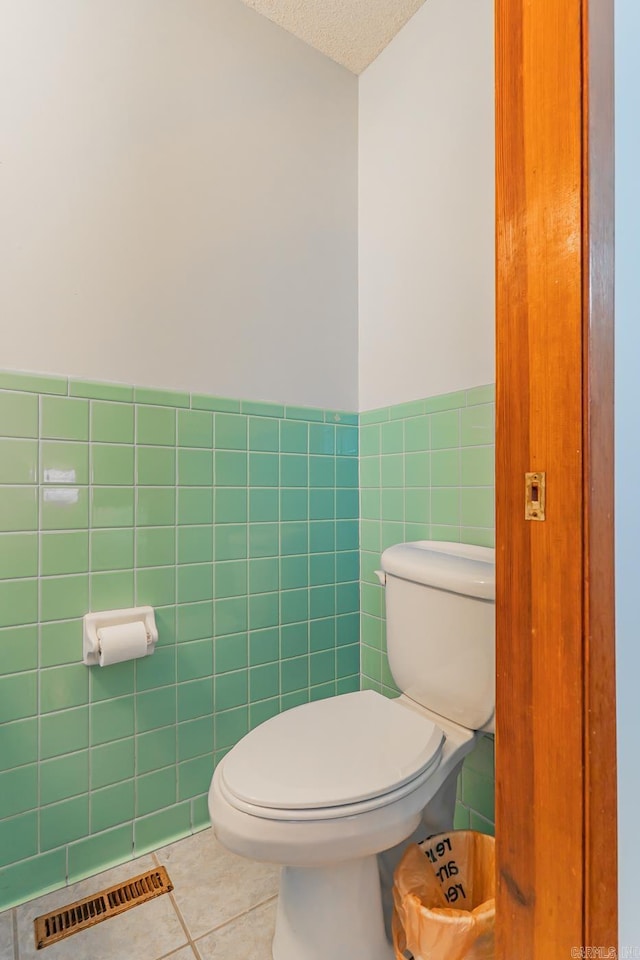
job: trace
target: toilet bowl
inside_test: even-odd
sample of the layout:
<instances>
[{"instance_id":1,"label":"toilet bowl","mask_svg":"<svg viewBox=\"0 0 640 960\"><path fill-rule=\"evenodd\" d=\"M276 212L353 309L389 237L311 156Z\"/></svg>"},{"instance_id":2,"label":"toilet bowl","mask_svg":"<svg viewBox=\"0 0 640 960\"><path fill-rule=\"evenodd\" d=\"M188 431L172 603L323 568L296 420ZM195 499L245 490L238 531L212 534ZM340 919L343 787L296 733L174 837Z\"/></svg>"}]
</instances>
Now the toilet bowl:
<instances>
[{"instance_id":1,"label":"toilet bowl","mask_svg":"<svg viewBox=\"0 0 640 960\"><path fill-rule=\"evenodd\" d=\"M377 854L402 842L418 828L424 811L446 781L456 778L464 756L473 747L475 733L433 715L402 697L391 701L370 690L303 705L269 720L244 738L217 766L209 793L209 807L216 834L225 847L245 857L281 864L282 872L273 953L274 960L388 960L393 955L384 931Z\"/></svg>"}]
</instances>

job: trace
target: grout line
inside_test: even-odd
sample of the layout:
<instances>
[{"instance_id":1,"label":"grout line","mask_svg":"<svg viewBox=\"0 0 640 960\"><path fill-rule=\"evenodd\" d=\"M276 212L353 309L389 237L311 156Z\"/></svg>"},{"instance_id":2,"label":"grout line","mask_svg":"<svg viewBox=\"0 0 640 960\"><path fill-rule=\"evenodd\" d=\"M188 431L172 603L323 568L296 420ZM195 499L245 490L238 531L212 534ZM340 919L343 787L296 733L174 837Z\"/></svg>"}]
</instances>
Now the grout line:
<instances>
[{"instance_id":1,"label":"grout line","mask_svg":"<svg viewBox=\"0 0 640 960\"><path fill-rule=\"evenodd\" d=\"M191 946L193 955L196 960L201 960L201 957L194 944L184 944L181 946L174 950L169 953L161 955L161 957L155 959L158 960L170 960L171 957L174 957L188 946Z\"/></svg>"},{"instance_id":2,"label":"grout line","mask_svg":"<svg viewBox=\"0 0 640 960\"><path fill-rule=\"evenodd\" d=\"M12 929L13 951L14 960L19 960L19 944L18 933L17 908L12 908Z\"/></svg>"},{"instance_id":3,"label":"grout line","mask_svg":"<svg viewBox=\"0 0 640 960\"><path fill-rule=\"evenodd\" d=\"M44 485L42 445L43 421L43 396L39 394L37 402L37 473L36 477L37 573L37 638L36 709L35 713L37 746L36 760L37 766L36 770L37 810L37 855L42 855L41 836L42 831L40 810L42 805L42 683L43 676L42 669L42 598L43 582L42 559L42 509L44 494ZM15 924L15 946L16 956L20 956L17 936L17 918ZM65 883L67 880L67 858L65 850Z\"/></svg>"},{"instance_id":4,"label":"grout line","mask_svg":"<svg viewBox=\"0 0 640 960\"><path fill-rule=\"evenodd\" d=\"M255 904L249 908L237 914L203 933L198 939L199 940L214 933L224 929L242 918L247 916L256 910L278 899L278 894L275 894Z\"/></svg>"},{"instance_id":5,"label":"grout line","mask_svg":"<svg viewBox=\"0 0 640 960\"><path fill-rule=\"evenodd\" d=\"M168 894L179 922L183 929L188 941L188 943L191 947L196 957L200 960L200 954L191 935L185 920L179 908L173 892L172 891Z\"/></svg>"},{"instance_id":6,"label":"grout line","mask_svg":"<svg viewBox=\"0 0 640 960\"><path fill-rule=\"evenodd\" d=\"M173 891L170 891L168 895L173 907L179 922L196 957L200 960L200 954L196 947L185 920L179 907ZM154 851L151 856L159 867L161 865ZM171 954L166 955L170 956Z\"/></svg>"},{"instance_id":7,"label":"grout line","mask_svg":"<svg viewBox=\"0 0 640 960\"><path fill-rule=\"evenodd\" d=\"M188 944L192 949L196 960L201 960L200 954L191 936L185 921L179 908L173 892L171 890L168 895L181 926L188 940ZM162 866L155 850L150 855L156 866ZM178 951L173 949L170 953L162 955L158 960L170 957ZM179 947L178 950L184 949Z\"/></svg>"}]
</instances>

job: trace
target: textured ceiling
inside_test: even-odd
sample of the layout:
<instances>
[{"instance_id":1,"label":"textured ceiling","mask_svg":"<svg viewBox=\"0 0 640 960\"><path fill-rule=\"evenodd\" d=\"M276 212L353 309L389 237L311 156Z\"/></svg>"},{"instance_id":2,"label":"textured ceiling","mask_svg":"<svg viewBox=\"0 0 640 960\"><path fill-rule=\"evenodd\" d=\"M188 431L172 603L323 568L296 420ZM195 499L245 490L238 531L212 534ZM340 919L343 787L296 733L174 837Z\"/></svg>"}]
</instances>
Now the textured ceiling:
<instances>
[{"instance_id":1,"label":"textured ceiling","mask_svg":"<svg viewBox=\"0 0 640 960\"><path fill-rule=\"evenodd\" d=\"M246 4L356 74L360 73L371 63L425 0L243 0Z\"/></svg>"}]
</instances>

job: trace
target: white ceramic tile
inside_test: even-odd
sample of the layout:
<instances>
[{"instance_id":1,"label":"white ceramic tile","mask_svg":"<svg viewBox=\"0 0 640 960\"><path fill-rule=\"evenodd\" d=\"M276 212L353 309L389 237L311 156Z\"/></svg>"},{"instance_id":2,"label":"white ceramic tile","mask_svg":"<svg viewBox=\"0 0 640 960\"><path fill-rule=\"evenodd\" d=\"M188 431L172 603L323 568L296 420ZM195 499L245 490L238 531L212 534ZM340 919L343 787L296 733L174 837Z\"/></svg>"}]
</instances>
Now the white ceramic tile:
<instances>
[{"instance_id":1,"label":"white ceramic tile","mask_svg":"<svg viewBox=\"0 0 640 960\"><path fill-rule=\"evenodd\" d=\"M272 900L200 939L195 942L202 960L272 960L271 946L274 932L276 912L276 901Z\"/></svg>"},{"instance_id":2,"label":"white ceramic tile","mask_svg":"<svg viewBox=\"0 0 640 960\"><path fill-rule=\"evenodd\" d=\"M122 960L127 957L139 960L156 960L187 944L187 939L169 895L163 895L46 948L46 960ZM36 916L98 892L105 887L124 881L155 866L151 855L112 869L63 889L46 895L17 908L20 960L41 960L42 954L35 949L33 922Z\"/></svg>"},{"instance_id":3,"label":"white ceramic tile","mask_svg":"<svg viewBox=\"0 0 640 960\"><path fill-rule=\"evenodd\" d=\"M0 960L14 960L13 941L13 930L12 911L8 910L0 914Z\"/></svg>"},{"instance_id":4,"label":"white ceramic tile","mask_svg":"<svg viewBox=\"0 0 640 960\"><path fill-rule=\"evenodd\" d=\"M173 894L192 938L198 938L274 896L278 892L279 868L238 857L221 846L210 828L193 836L156 851L159 862L167 867L174 886Z\"/></svg>"}]
</instances>

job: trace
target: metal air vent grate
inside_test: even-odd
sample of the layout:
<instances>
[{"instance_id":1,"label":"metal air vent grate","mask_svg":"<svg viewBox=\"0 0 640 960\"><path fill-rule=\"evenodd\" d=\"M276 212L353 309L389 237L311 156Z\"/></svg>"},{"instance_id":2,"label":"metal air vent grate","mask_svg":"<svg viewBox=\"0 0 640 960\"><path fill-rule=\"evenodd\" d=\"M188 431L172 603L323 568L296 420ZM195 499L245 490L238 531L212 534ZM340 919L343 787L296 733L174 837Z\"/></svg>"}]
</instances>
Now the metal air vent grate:
<instances>
[{"instance_id":1,"label":"metal air vent grate","mask_svg":"<svg viewBox=\"0 0 640 960\"><path fill-rule=\"evenodd\" d=\"M91 897L85 898L36 918L34 922L36 948L41 949L63 939L172 890L173 886L165 868L159 867L122 883L108 888Z\"/></svg>"}]
</instances>

